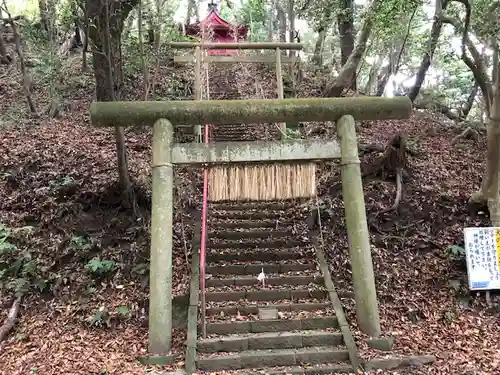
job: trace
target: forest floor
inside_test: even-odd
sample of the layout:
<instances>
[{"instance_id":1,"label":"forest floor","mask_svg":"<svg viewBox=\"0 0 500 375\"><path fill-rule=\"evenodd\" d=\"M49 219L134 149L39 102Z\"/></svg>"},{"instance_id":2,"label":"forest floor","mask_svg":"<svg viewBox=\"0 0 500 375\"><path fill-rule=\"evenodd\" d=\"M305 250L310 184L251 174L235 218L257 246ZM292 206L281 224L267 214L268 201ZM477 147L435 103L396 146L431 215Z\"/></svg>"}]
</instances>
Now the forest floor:
<instances>
[{"instance_id":1,"label":"forest floor","mask_svg":"<svg viewBox=\"0 0 500 375\"><path fill-rule=\"evenodd\" d=\"M147 333L147 267L150 231L149 227L151 132L128 131L126 135L131 174L136 184L139 206L137 217L120 207L116 186L117 176L114 131L90 127L88 108L91 89L84 84L67 95L70 104L59 119L24 120L20 114L25 110L19 84L0 85L1 120L0 139L0 223L12 231L9 241L18 246L18 256L35 258L34 283L42 292L28 294L22 302L20 320L14 330L0 346L1 359L0 374L144 374L145 369L135 358L146 353ZM397 132L404 132L417 155L410 158L409 180L404 184L404 195L399 212L377 213L392 204L395 194L394 181L366 180L364 184L383 333L396 336L395 352L403 354L434 354L438 360L426 369L404 370L384 373L458 374L500 374L500 314L488 309L482 296L468 294L463 285L467 275L463 259L454 259L448 245L463 245L463 227L487 224L486 217L472 218L468 216L466 200L479 185L484 165L486 145L484 141L464 141L452 146L451 140L458 132L444 124L444 119L416 111L409 120L364 122L360 124L360 142L382 146ZM333 274L339 290L351 290L350 276L338 170L333 164L323 166L319 198L334 207L332 218L324 224L327 248ZM177 296L186 292L188 280L184 241L190 234L185 214L178 209L174 231L174 291ZM86 266L95 256L113 262L115 272L99 279L92 278ZM179 357L173 368L183 366L185 331L177 330L174 336L174 351ZM4 317L14 298L3 287L0 291L0 306ZM354 321L353 302L344 300L349 320ZM177 174L179 183L189 185L189 175L182 171ZM372 160L374 153L363 155L363 161ZM29 232L15 230L26 226L33 227Z\"/></svg>"}]
</instances>

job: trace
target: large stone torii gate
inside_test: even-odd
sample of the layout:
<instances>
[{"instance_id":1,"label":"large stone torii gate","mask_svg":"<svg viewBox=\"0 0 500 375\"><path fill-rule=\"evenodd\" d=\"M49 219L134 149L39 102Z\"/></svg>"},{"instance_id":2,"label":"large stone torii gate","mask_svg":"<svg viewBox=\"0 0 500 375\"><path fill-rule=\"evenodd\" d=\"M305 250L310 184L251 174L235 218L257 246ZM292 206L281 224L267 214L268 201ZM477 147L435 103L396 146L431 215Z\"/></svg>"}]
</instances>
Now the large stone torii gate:
<instances>
[{"instance_id":1,"label":"large stone torii gate","mask_svg":"<svg viewBox=\"0 0 500 375\"><path fill-rule=\"evenodd\" d=\"M356 306L357 321L361 330L367 334L375 337L380 335L380 324L364 199L354 119L359 120L403 119L409 117L411 110L411 101L406 97L387 98L373 97L344 98L211 101L129 102L93 102L90 109L92 124L98 126L153 126L151 247L150 260L150 297L148 350L151 355L164 355L170 351L172 336L172 236L173 214L173 165L191 164L201 166L228 163L304 161L340 159L342 171L342 186ZM213 144L175 144L173 137L174 126L194 126L199 124L270 123L288 122L296 123L306 121L331 121L336 123L340 144L335 140L302 140L239 142L224 142ZM191 296L190 309L197 313L198 296Z\"/></svg>"}]
</instances>

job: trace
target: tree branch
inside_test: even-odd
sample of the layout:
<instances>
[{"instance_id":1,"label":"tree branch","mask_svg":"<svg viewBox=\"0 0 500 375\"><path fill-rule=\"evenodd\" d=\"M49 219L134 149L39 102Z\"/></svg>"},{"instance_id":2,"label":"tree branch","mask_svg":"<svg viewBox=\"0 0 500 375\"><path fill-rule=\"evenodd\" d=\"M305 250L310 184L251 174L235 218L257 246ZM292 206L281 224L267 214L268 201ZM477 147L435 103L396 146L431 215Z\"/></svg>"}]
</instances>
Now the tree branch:
<instances>
[{"instance_id":1,"label":"tree branch","mask_svg":"<svg viewBox=\"0 0 500 375\"><path fill-rule=\"evenodd\" d=\"M483 95L487 100L485 101L488 113L489 111L492 97L491 84L483 60L479 51L471 40L468 34L457 19L447 16L441 15L441 22L452 25L457 33L462 32L462 54L461 58L466 65L467 65L473 74L476 81L481 89ZM472 57L472 60L466 53L465 46L468 49ZM468 25L467 21L464 22Z\"/></svg>"},{"instance_id":2,"label":"tree branch","mask_svg":"<svg viewBox=\"0 0 500 375\"><path fill-rule=\"evenodd\" d=\"M18 296L14 301L9 311L7 318L3 324L0 328L0 342L4 340L12 329L13 329L17 321L18 316L19 314L22 297L23 296Z\"/></svg>"}]
</instances>

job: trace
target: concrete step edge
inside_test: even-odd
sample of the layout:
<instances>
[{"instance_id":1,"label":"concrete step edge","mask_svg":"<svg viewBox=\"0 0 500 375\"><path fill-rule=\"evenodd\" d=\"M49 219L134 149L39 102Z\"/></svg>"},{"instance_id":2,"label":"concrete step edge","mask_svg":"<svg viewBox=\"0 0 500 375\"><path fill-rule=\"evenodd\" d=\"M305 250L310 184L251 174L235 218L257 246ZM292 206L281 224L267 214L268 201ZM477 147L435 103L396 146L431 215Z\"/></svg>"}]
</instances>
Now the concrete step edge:
<instances>
[{"instance_id":1,"label":"concrete step edge","mask_svg":"<svg viewBox=\"0 0 500 375\"><path fill-rule=\"evenodd\" d=\"M299 275L289 275L285 274L283 275L268 277L264 280L266 285L306 285L313 283L323 285L324 279L322 275L307 275L303 276ZM245 275L244 277L226 278L225 279L211 278L207 279L206 283L208 287L227 286L247 286L259 283L255 275Z\"/></svg>"},{"instance_id":2,"label":"concrete step edge","mask_svg":"<svg viewBox=\"0 0 500 375\"><path fill-rule=\"evenodd\" d=\"M335 365L331 364L326 365L322 364L313 365L309 365L301 367L290 367L288 366L282 369L272 368L263 368L255 371L251 370L241 370L232 372L233 375L260 375L264 374L269 375L329 375L333 374L346 373L351 374L355 372L350 364L339 363Z\"/></svg>"},{"instance_id":3,"label":"concrete step edge","mask_svg":"<svg viewBox=\"0 0 500 375\"><path fill-rule=\"evenodd\" d=\"M282 331L316 330L328 328L338 328L338 319L334 316L324 316L320 317L310 317L302 319L264 320L240 321L209 323L206 324L207 334L221 335L247 333L277 332Z\"/></svg>"},{"instance_id":4,"label":"concrete step edge","mask_svg":"<svg viewBox=\"0 0 500 375\"><path fill-rule=\"evenodd\" d=\"M327 301L325 296L325 302L314 302L300 303L294 302L270 304L239 306L211 307L206 309L207 316L219 315L222 313L226 315L238 315L244 316L254 314L258 314L259 308L276 308L280 312L316 311L331 308L331 302Z\"/></svg>"},{"instance_id":5,"label":"concrete step edge","mask_svg":"<svg viewBox=\"0 0 500 375\"><path fill-rule=\"evenodd\" d=\"M312 364L340 362L344 362L348 360L348 351L344 349L335 349L327 347L309 347L311 348L289 349L257 350L251 350L240 352L236 354L214 356L210 354L199 356L196 361L197 367L201 370L234 370L246 368L271 367L274 366L297 366L305 363Z\"/></svg>"},{"instance_id":6,"label":"concrete step edge","mask_svg":"<svg viewBox=\"0 0 500 375\"><path fill-rule=\"evenodd\" d=\"M251 350L266 349L283 349L312 347L331 346L339 346L343 345L343 337L341 332L323 331L283 331L279 332L254 333L239 335L233 335L221 337L202 339L198 340L197 347L199 353L236 352Z\"/></svg>"},{"instance_id":7,"label":"concrete step edge","mask_svg":"<svg viewBox=\"0 0 500 375\"><path fill-rule=\"evenodd\" d=\"M262 239L283 238L292 237L296 236L292 230L254 230L256 229L250 231L224 230L208 231L208 238L211 239L213 238L229 240L254 239Z\"/></svg>"},{"instance_id":8,"label":"concrete step edge","mask_svg":"<svg viewBox=\"0 0 500 375\"><path fill-rule=\"evenodd\" d=\"M304 264L293 262L282 261L282 262L272 264L268 263L241 264L207 265L206 269L206 273L214 276L219 275L244 275L259 274L263 268L265 273L276 273L299 272L305 270L316 270L317 266L315 262L312 261Z\"/></svg>"},{"instance_id":9,"label":"concrete step edge","mask_svg":"<svg viewBox=\"0 0 500 375\"><path fill-rule=\"evenodd\" d=\"M238 291L206 292L205 297L207 302L211 302L238 301L242 300L251 301L267 301L290 300L296 300L312 298L315 299L325 299L327 296L327 291L323 290L295 289L282 290L264 289L266 290L244 291Z\"/></svg>"}]
</instances>

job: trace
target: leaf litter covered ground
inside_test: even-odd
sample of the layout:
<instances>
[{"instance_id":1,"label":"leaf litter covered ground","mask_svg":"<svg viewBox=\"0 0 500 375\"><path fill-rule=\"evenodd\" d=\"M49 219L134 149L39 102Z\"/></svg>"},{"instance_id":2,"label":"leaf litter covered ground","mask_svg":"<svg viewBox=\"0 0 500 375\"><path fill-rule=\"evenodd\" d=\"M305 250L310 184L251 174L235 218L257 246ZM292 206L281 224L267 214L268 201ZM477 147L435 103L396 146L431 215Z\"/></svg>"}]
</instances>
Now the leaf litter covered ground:
<instances>
[{"instance_id":1,"label":"leaf litter covered ground","mask_svg":"<svg viewBox=\"0 0 500 375\"><path fill-rule=\"evenodd\" d=\"M1 374L97 374L101 373L142 374L145 368L136 361L137 356L145 353L147 336L147 264L149 247L150 167L151 138L149 132L128 131L127 138L131 173L136 183L140 217L120 208L116 185L117 175L113 132L106 129L92 129L88 122L88 100L75 98L67 113L59 120L42 120L37 124L4 127L0 134L0 148L2 176L0 195L0 222L10 228L34 226L30 235L13 239L20 249L29 250L38 263L38 274L46 283L42 293L34 294L24 299L19 323L6 341L0 344ZM450 144L455 132L441 124L443 120L427 114L413 113L411 120L366 122L361 125L361 142L383 145L399 130L407 133L418 155L410 158L410 179L405 185L405 194L399 213L377 214L393 202L396 187L392 181L368 180L364 182L383 332L396 336L395 352L403 354L435 354L438 360L430 367L410 372L426 374L497 374L500 367L500 350L499 315L484 306L484 297L473 297L467 304L450 285L449 280L463 279L466 272L462 262L451 258L446 248L449 244L461 244L463 226L486 224L486 218L470 219L466 209L467 196L478 187L484 166L485 143L466 141L457 147ZM326 248L330 259L332 273L339 291L352 291L338 169L332 165L323 167L320 199L332 207L332 217L324 223ZM188 212L181 209L189 199L183 195L176 198L176 221L174 231L174 291L178 296L187 290L188 274L185 251L191 235ZM89 275L86 264L95 257L113 261L117 268L111 275L97 280ZM192 173L179 171L177 190L190 192L190 198L198 199ZM179 355L174 367L183 365L184 330L175 330L173 351ZM7 312L13 296L2 290L1 307ZM352 300L344 299L350 322L354 322L354 306ZM15 90L3 90L2 103L9 103ZM107 311L105 318L91 325L97 311ZM364 356L382 355L362 347ZM75 238L84 238L87 242L82 246L75 244ZM374 157L368 153L363 159L370 160ZM410 369L392 373L407 374Z\"/></svg>"}]
</instances>

